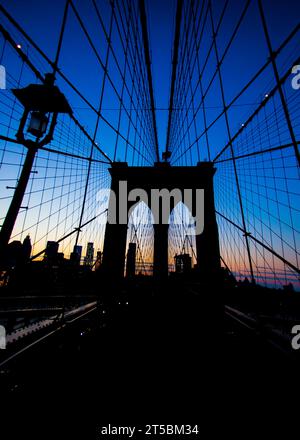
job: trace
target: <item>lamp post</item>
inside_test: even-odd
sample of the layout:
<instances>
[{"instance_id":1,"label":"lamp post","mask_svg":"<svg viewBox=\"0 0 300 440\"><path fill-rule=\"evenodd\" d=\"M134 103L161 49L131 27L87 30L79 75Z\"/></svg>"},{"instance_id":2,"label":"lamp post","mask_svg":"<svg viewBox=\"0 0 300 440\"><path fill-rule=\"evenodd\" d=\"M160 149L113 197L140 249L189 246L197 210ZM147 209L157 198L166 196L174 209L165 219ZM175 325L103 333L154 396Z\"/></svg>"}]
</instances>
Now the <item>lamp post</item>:
<instances>
[{"instance_id":1,"label":"lamp post","mask_svg":"<svg viewBox=\"0 0 300 440\"><path fill-rule=\"evenodd\" d=\"M0 258L2 262L5 257L5 251L10 239L22 202L25 193L37 150L52 141L58 113L72 113L71 108L66 98L54 84L55 77L50 73L45 75L45 79L43 84L31 84L24 88L20 89L13 89L12 92L23 106L24 110L20 122L16 137L19 143L24 145L27 149L27 153L17 185L6 216L0 232ZM35 140L25 138L24 131L27 120L28 122L27 132L34 136ZM50 124L48 132L47 129L49 122Z\"/></svg>"}]
</instances>

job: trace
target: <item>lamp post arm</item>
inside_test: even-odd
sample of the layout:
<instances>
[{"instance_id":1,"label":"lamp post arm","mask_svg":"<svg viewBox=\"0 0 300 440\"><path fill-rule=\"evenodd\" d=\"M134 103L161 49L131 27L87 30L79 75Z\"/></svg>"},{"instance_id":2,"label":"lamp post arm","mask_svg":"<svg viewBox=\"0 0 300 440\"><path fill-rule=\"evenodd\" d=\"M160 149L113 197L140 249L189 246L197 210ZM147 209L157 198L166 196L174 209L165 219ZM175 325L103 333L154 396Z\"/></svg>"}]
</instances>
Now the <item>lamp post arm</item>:
<instances>
[{"instance_id":1,"label":"lamp post arm","mask_svg":"<svg viewBox=\"0 0 300 440\"><path fill-rule=\"evenodd\" d=\"M24 111L22 117L20 121L19 127L16 136L18 142L25 145L26 142L24 136L24 129L27 119L29 112L29 110L28 109L24 109Z\"/></svg>"}]
</instances>

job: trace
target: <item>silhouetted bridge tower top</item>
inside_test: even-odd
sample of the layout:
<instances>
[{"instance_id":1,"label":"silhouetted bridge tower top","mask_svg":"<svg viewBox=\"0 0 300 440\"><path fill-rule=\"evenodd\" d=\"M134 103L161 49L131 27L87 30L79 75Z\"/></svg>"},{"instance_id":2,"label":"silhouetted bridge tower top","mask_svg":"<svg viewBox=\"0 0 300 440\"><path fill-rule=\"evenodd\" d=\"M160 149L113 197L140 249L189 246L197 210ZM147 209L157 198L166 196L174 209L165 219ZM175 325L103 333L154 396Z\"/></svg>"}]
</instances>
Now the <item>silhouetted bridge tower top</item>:
<instances>
[{"instance_id":1,"label":"silhouetted bridge tower top","mask_svg":"<svg viewBox=\"0 0 300 440\"><path fill-rule=\"evenodd\" d=\"M110 171L112 177L111 186L112 194L109 206L108 219L105 235L103 263L103 270L110 277L123 277L124 271L128 217L128 212L141 198L148 206L154 216L154 277L160 279L166 278L168 274L168 241L169 215L178 202L185 202L185 195L188 200L192 216L200 223L201 233L196 235L197 264L199 271L206 280L216 279L220 269L220 259L218 233L214 203L213 184L213 177L215 170L213 163L202 162L194 167L173 167L168 163L156 163L154 167L128 167L127 163L114 163ZM196 233L195 226L190 233ZM168 210L164 216L164 209Z\"/></svg>"}]
</instances>

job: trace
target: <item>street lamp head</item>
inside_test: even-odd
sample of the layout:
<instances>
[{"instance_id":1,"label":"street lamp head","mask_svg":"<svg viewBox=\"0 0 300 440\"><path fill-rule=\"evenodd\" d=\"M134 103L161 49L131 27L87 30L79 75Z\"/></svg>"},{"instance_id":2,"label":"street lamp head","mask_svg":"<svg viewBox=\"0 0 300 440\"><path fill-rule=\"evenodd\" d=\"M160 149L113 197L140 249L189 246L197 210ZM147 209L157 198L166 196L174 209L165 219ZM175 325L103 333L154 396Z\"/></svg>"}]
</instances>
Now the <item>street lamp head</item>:
<instances>
[{"instance_id":1,"label":"street lamp head","mask_svg":"<svg viewBox=\"0 0 300 440\"><path fill-rule=\"evenodd\" d=\"M55 79L54 74L49 73L45 75L45 79L43 84L32 84L20 89L12 89L13 94L23 106L24 110L16 136L20 143L26 145L30 145L31 140L26 140L24 136L24 129L28 116L30 117L27 132L36 137L39 144L44 145L48 143L52 140L58 113L65 113L72 114L72 110L65 96L54 83ZM47 135L46 133L47 127L50 120L51 120L50 126ZM43 139L41 141L42 135L45 135Z\"/></svg>"},{"instance_id":2,"label":"street lamp head","mask_svg":"<svg viewBox=\"0 0 300 440\"><path fill-rule=\"evenodd\" d=\"M46 113L67 113L71 114L72 110L68 102L63 93L61 93L58 87L53 85L46 82L45 84L31 84L21 89L13 89L12 92L27 111L38 111Z\"/></svg>"},{"instance_id":3,"label":"street lamp head","mask_svg":"<svg viewBox=\"0 0 300 440\"><path fill-rule=\"evenodd\" d=\"M27 130L30 133L34 136L38 138L40 138L45 134L49 120L47 116L44 112L34 111L32 111L30 117L29 124Z\"/></svg>"}]
</instances>

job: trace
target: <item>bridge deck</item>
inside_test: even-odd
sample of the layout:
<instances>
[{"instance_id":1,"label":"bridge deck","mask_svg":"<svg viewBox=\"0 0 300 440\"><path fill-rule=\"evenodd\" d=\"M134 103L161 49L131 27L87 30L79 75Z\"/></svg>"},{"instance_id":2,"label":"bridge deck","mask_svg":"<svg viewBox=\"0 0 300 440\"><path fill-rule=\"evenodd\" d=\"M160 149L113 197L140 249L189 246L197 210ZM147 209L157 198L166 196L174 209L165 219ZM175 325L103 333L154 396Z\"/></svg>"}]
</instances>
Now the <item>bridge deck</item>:
<instances>
[{"instance_id":1,"label":"bridge deck","mask_svg":"<svg viewBox=\"0 0 300 440\"><path fill-rule=\"evenodd\" d=\"M192 292L188 287L185 292L173 291L172 295L154 296L143 289L144 297L140 295L141 291L122 293L113 303L102 305L84 319L77 321L46 343L17 360L6 369L5 394L8 403L12 398L12 411L23 415L29 407L35 413L42 409L43 417L48 417L50 411L52 428L62 420L65 427L74 422L74 415L78 416L75 426L85 428L94 429L96 425L112 423L135 423L138 419L153 424L159 419L167 423L171 414L173 422L199 423L204 429L213 430L214 426L207 421L213 416L221 419L229 409L226 405L227 395L234 396L237 411L241 397L244 405L260 392L262 381L268 387L268 367L277 368L284 360L283 354L270 345L260 340L251 332L226 315L224 321L219 307ZM68 418L66 408L73 416L73 421Z\"/></svg>"}]
</instances>

